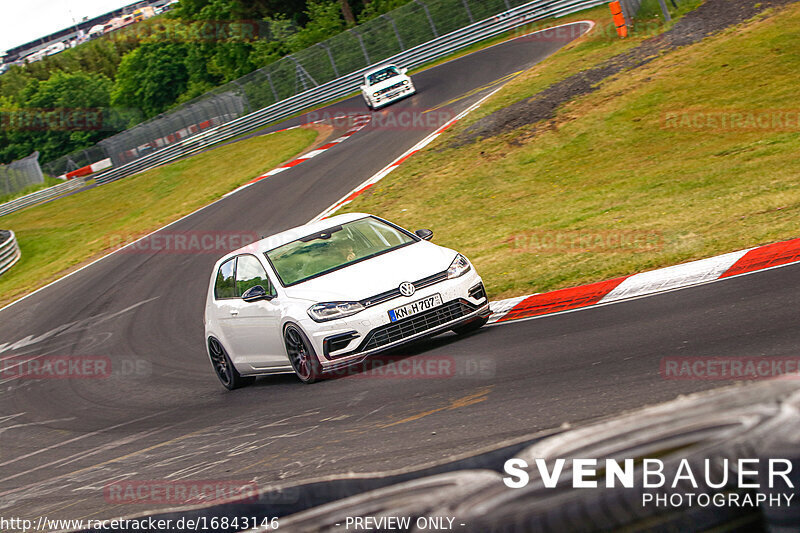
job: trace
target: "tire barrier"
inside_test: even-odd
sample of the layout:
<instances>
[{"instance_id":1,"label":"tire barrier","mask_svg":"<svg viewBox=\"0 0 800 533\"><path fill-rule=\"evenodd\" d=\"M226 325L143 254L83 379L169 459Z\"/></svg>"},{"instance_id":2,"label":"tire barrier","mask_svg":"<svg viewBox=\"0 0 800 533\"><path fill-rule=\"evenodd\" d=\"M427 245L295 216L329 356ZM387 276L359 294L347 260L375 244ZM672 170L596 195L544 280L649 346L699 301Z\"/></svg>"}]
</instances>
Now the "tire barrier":
<instances>
[{"instance_id":1,"label":"tire barrier","mask_svg":"<svg viewBox=\"0 0 800 533\"><path fill-rule=\"evenodd\" d=\"M264 488L253 501L184 508L137 517L129 520L215 518L243 516L280 518L280 528L289 531L343 530L347 517L410 517L406 530L423 531L438 519L455 518L461 531L600 531L619 530L692 531L705 530L748 531L768 529L778 533L798 530L800 512L797 505L705 506L695 504L643 505L644 497L668 499L688 493L709 498L753 497L753 490L736 483L740 475L747 483L761 482L762 492L794 493L800 485L800 382L776 380L700 393L578 428L537 434L487 451L415 470L408 469L384 474L333 477L305 483ZM524 488L509 488L501 481L504 461L515 457L533 465L536 459L549 460L548 468L552 473L555 458L566 461L559 477L563 486L547 487L545 478L529 467L530 480ZM791 487L780 482L769 488L762 468L756 474L742 471L739 459L776 459L792 461ZM605 486L604 460L632 460L632 486ZM597 488L572 488L572 459L595 458ZM659 471L668 482L652 488L642 486L644 459L659 459L664 469ZM697 484L680 475L684 467L697 474ZM423 525L415 521L424 516Z\"/></svg>"},{"instance_id":2,"label":"tire barrier","mask_svg":"<svg viewBox=\"0 0 800 533\"><path fill-rule=\"evenodd\" d=\"M10 269L21 257L21 253L13 231L5 230L0 230L0 275L1 275Z\"/></svg>"}]
</instances>

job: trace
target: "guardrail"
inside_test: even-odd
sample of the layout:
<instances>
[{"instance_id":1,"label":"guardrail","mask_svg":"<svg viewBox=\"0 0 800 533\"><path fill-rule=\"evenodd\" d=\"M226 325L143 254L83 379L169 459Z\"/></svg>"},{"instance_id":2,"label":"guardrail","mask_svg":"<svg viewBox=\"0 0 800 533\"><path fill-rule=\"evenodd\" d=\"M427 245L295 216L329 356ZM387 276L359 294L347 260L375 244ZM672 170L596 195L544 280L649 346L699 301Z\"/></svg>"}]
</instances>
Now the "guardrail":
<instances>
[{"instance_id":1,"label":"guardrail","mask_svg":"<svg viewBox=\"0 0 800 533\"><path fill-rule=\"evenodd\" d=\"M128 163L97 175L96 182L102 184L124 178L198 152L220 142L245 134L296 114L305 109L352 94L360 84L363 74L378 64L395 63L408 68L414 68L443 57L478 42L542 19L562 16L607 3L609 0L537 0L498 14L384 59L370 66L341 77L219 126L209 129ZM42 201L30 195L0 206L0 216Z\"/></svg>"},{"instance_id":2,"label":"guardrail","mask_svg":"<svg viewBox=\"0 0 800 533\"><path fill-rule=\"evenodd\" d=\"M0 230L0 275L1 275L11 268L19 259L21 254L13 231L7 230Z\"/></svg>"},{"instance_id":3,"label":"guardrail","mask_svg":"<svg viewBox=\"0 0 800 533\"><path fill-rule=\"evenodd\" d=\"M52 199L84 186L86 181L79 179L74 179L63 183L49 187L15 199L0 205L0 216Z\"/></svg>"}]
</instances>

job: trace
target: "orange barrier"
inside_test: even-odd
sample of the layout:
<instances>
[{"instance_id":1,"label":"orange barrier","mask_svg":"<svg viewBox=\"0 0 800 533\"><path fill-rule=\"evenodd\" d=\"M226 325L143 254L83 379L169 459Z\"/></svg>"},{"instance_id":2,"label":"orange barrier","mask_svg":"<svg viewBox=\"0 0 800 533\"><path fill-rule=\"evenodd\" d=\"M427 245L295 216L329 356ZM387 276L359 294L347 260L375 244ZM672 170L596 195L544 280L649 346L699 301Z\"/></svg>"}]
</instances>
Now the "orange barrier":
<instances>
[{"instance_id":1,"label":"orange barrier","mask_svg":"<svg viewBox=\"0 0 800 533\"><path fill-rule=\"evenodd\" d=\"M622 38L627 37L628 34L627 27L624 15L622 11L621 5L619 0L608 3L611 11L618 35Z\"/></svg>"}]
</instances>

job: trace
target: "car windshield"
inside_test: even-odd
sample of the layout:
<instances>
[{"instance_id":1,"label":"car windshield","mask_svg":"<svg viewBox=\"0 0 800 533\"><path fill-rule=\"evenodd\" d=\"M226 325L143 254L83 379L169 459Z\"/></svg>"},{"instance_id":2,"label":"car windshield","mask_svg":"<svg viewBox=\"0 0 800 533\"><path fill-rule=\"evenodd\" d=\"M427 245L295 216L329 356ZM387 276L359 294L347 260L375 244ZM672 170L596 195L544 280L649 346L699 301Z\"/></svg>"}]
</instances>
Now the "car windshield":
<instances>
[{"instance_id":1,"label":"car windshield","mask_svg":"<svg viewBox=\"0 0 800 533\"><path fill-rule=\"evenodd\" d=\"M399 75L399 72L397 68L393 66L381 70L368 75L367 77L368 85L373 85L381 82L385 80Z\"/></svg>"},{"instance_id":2,"label":"car windshield","mask_svg":"<svg viewBox=\"0 0 800 533\"><path fill-rule=\"evenodd\" d=\"M321 231L286 244L265 253L284 286L294 285L342 268L359 261L390 251L418 240L407 232L372 217L367 217Z\"/></svg>"}]
</instances>

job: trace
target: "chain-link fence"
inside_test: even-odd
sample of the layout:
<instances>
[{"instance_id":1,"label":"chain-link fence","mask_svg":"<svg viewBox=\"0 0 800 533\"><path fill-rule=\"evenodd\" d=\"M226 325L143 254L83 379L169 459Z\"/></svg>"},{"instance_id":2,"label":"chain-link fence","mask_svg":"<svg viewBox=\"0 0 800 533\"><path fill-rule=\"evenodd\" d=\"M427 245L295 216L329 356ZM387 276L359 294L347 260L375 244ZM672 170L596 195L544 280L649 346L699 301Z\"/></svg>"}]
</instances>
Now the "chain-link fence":
<instances>
[{"instance_id":1,"label":"chain-link fence","mask_svg":"<svg viewBox=\"0 0 800 533\"><path fill-rule=\"evenodd\" d=\"M70 154L49 162L42 164L42 168L44 172L51 176L60 176L106 158L106 152L101 143L88 148L74 152Z\"/></svg>"},{"instance_id":2,"label":"chain-link fence","mask_svg":"<svg viewBox=\"0 0 800 533\"><path fill-rule=\"evenodd\" d=\"M45 170L52 175L58 175L106 158L111 158L115 167L133 160L211 127L227 122L358 70L380 62L392 56L500 12L525 4L531 0L416 0L315 45L285 57L260 69L217 88L173 110L102 141L98 145L45 164Z\"/></svg>"},{"instance_id":3,"label":"chain-link fence","mask_svg":"<svg viewBox=\"0 0 800 533\"><path fill-rule=\"evenodd\" d=\"M32 185L44 183L44 177L38 162L39 153L35 152L27 157L13 162L7 165L0 165L0 195L5 195L12 194Z\"/></svg>"},{"instance_id":4,"label":"chain-link fence","mask_svg":"<svg viewBox=\"0 0 800 533\"><path fill-rule=\"evenodd\" d=\"M221 94L217 94L181 107L170 113L152 119L104 140L98 144L112 161L114 166L119 166L211 127L228 122L244 114L245 108L244 98L231 90Z\"/></svg>"}]
</instances>

